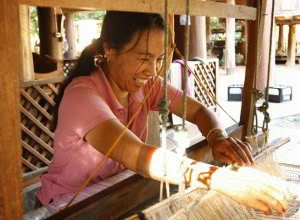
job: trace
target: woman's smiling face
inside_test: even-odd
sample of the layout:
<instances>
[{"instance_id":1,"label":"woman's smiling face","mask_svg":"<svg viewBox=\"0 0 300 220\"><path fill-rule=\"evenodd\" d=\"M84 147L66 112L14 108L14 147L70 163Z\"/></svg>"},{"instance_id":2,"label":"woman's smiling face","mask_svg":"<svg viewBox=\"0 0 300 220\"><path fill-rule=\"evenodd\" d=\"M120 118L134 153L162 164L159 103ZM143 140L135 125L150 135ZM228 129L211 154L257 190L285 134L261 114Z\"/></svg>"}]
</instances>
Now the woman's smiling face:
<instances>
[{"instance_id":1,"label":"woman's smiling face","mask_svg":"<svg viewBox=\"0 0 300 220\"><path fill-rule=\"evenodd\" d=\"M107 68L109 76L113 82L121 91L126 92L135 92L142 88L147 82L150 78L157 74L157 73L162 67L164 56L164 33L162 29L156 28L151 28L151 29L136 33L133 37L130 42L125 45L119 52L114 49L104 49L107 60Z\"/></svg>"}]
</instances>

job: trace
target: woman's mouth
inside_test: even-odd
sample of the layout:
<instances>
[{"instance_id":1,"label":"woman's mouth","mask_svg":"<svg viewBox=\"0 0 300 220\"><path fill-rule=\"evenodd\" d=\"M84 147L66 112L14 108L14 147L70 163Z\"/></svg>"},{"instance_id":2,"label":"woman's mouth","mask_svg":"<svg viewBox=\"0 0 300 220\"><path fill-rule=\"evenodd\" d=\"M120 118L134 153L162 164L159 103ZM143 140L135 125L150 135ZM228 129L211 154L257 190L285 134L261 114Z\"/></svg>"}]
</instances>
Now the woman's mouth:
<instances>
[{"instance_id":1,"label":"woman's mouth","mask_svg":"<svg viewBox=\"0 0 300 220\"><path fill-rule=\"evenodd\" d=\"M147 83L148 79L149 78L145 79L136 77L134 77L134 79L138 85L143 85L143 86Z\"/></svg>"}]
</instances>

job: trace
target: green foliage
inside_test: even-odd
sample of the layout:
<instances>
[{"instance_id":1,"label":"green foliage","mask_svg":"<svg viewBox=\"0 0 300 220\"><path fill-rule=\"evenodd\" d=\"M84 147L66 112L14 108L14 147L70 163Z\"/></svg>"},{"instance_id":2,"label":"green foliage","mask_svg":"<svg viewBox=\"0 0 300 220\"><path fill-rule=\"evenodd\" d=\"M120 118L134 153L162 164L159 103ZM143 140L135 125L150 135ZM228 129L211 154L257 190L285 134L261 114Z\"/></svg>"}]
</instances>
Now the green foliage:
<instances>
[{"instance_id":1,"label":"green foliage","mask_svg":"<svg viewBox=\"0 0 300 220\"><path fill-rule=\"evenodd\" d=\"M75 21L78 20L90 19L103 20L105 13L105 11L90 11L88 12L83 12L75 13L73 16L73 18Z\"/></svg>"},{"instance_id":2,"label":"green foliage","mask_svg":"<svg viewBox=\"0 0 300 220\"><path fill-rule=\"evenodd\" d=\"M210 24L212 29L218 29L223 27L224 26L224 22L223 20L219 21L221 20L217 17L210 17Z\"/></svg>"},{"instance_id":3,"label":"green foliage","mask_svg":"<svg viewBox=\"0 0 300 220\"><path fill-rule=\"evenodd\" d=\"M38 29L38 20L37 11L37 7L29 7L29 11L30 25L30 32L31 36L35 36L38 35L39 30Z\"/></svg>"}]
</instances>

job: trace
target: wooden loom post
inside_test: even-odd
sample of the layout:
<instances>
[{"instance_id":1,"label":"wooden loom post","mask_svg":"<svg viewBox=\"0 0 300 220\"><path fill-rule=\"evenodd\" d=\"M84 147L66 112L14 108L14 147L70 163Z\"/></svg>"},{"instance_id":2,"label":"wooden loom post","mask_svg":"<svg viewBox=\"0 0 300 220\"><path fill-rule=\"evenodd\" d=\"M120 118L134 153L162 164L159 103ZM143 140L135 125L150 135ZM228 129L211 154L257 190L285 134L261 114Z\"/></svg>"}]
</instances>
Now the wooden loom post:
<instances>
[{"instance_id":1,"label":"wooden loom post","mask_svg":"<svg viewBox=\"0 0 300 220\"><path fill-rule=\"evenodd\" d=\"M245 77L243 94L240 120L240 124L244 126L243 127L242 138L246 135L250 134L252 128L253 112L252 110L255 103L254 102L252 94L252 91L254 83L256 67L257 47L257 36L256 29L258 20L254 21L247 21L248 28L247 37L248 46L247 51L247 59ZM257 8L258 4L256 0L248 0L247 4Z\"/></svg>"},{"instance_id":2,"label":"wooden loom post","mask_svg":"<svg viewBox=\"0 0 300 220\"><path fill-rule=\"evenodd\" d=\"M19 84L20 62L21 51L20 48L20 34L19 13L18 0L12 0L10 1L1 1L0 14L0 24L1 28L0 41L0 67L0 98L1 96L0 107L1 111L0 118L0 170L0 219L22 219L23 213L23 203L21 197L22 193L21 168L21 164L20 160L21 156L20 147L20 122L19 99Z\"/></svg>"}]
</instances>

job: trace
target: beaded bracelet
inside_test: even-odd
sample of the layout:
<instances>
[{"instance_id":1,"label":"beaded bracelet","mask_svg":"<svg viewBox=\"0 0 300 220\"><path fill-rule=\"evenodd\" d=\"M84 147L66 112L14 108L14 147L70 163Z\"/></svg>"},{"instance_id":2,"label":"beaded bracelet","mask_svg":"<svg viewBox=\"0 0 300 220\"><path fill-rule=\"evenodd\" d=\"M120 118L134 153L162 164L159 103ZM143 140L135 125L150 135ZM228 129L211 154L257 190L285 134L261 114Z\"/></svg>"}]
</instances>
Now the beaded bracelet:
<instances>
[{"instance_id":1,"label":"beaded bracelet","mask_svg":"<svg viewBox=\"0 0 300 220\"><path fill-rule=\"evenodd\" d=\"M209 143L209 137L213 132L218 131L221 133L222 133L222 135L226 138L228 138L228 136L225 130L220 128L212 128L208 133L206 137L206 138Z\"/></svg>"}]
</instances>

